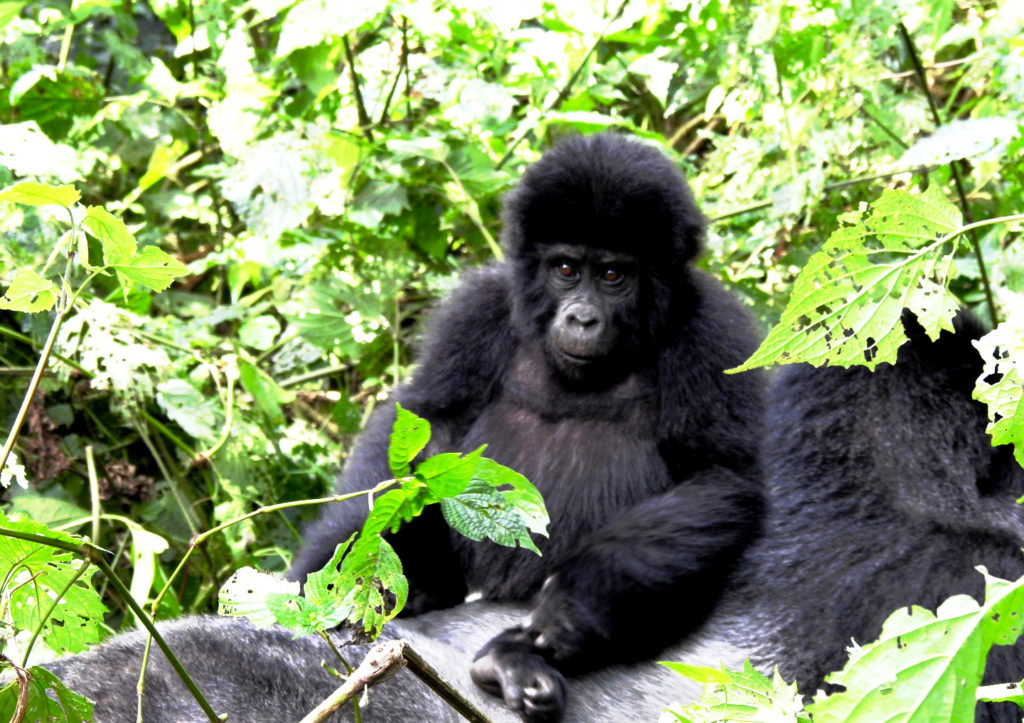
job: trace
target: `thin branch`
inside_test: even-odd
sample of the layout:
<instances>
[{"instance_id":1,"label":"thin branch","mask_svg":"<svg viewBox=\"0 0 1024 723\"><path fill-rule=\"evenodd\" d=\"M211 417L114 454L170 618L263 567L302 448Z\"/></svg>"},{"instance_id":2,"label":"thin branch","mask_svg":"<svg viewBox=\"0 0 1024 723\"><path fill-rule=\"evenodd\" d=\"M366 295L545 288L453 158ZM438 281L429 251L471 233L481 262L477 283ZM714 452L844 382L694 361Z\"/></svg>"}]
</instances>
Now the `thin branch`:
<instances>
[{"instance_id":1,"label":"thin branch","mask_svg":"<svg viewBox=\"0 0 1024 723\"><path fill-rule=\"evenodd\" d=\"M943 125L938 109L928 83L927 76L916 48L905 25L899 21L898 28L903 44L911 59L917 77L927 100L936 128ZM999 322L992 290L979 240L972 230L968 235L974 249L992 326L997 326ZM973 219L957 161L954 160L949 164L965 221L970 229Z\"/></svg>"},{"instance_id":2,"label":"thin branch","mask_svg":"<svg viewBox=\"0 0 1024 723\"><path fill-rule=\"evenodd\" d=\"M355 697L364 689L390 677L405 664L402 654L406 644L403 640L380 642L368 652L360 664L333 693L302 719L301 723L319 723L328 719L346 703Z\"/></svg>"},{"instance_id":3,"label":"thin branch","mask_svg":"<svg viewBox=\"0 0 1024 723\"><path fill-rule=\"evenodd\" d=\"M458 713L472 723L489 723L489 719L467 698L451 685L411 647L407 644L404 652L404 656L408 669L434 692L446 702Z\"/></svg>"},{"instance_id":4,"label":"thin branch","mask_svg":"<svg viewBox=\"0 0 1024 723\"><path fill-rule=\"evenodd\" d=\"M348 41L347 37L343 37L342 41L344 52L350 75L352 90L356 104L358 121L361 128L366 139L372 142L374 140L371 128L372 122L366 110L363 100L355 65L355 59Z\"/></svg>"}]
</instances>

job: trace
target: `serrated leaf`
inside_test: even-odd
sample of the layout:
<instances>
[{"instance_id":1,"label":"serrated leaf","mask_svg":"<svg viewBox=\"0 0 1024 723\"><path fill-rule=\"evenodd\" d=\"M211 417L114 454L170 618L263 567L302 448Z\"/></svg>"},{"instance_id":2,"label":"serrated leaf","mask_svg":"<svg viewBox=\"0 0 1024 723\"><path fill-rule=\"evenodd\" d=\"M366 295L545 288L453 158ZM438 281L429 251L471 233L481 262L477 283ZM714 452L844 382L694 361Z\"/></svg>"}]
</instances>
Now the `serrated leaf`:
<instances>
[{"instance_id":1,"label":"serrated leaf","mask_svg":"<svg viewBox=\"0 0 1024 723\"><path fill-rule=\"evenodd\" d=\"M828 682L844 686L846 691L815 700L808 708L816 723L846 722L855 711L859 720L881 720L897 722L948 720L952 721L973 720L976 704L976 690L981 682L987 656L992 644L1013 645L1023 631L1020 612L1024 607L1024 578L1012 583L992 577L980 568L986 579L986 600L983 606L964 594L948 598L934 614L921 607L902 608L886 619L879 640L855 650L844 669L827 677Z\"/></svg>"},{"instance_id":2,"label":"serrated leaf","mask_svg":"<svg viewBox=\"0 0 1024 723\"><path fill-rule=\"evenodd\" d=\"M795 282L790 301L778 323L751 357L732 372L776 364L807 362L813 365L851 366L859 363L873 369L879 362L894 362L898 348L906 339L901 322L903 308L913 311L929 337L935 340L942 329L952 331L952 319L959 307L948 287L958 240L946 238L961 227L961 215L934 184L920 197L904 191L885 191L864 219L855 214L843 214L840 222L848 224L834 232L821 251L810 258Z\"/></svg>"},{"instance_id":3,"label":"serrated leaf","mask_svg":"<svg viewBox=\"0 0 1024 723\"><path fill-rule=\"evenodd\" d=\"M21 182L0 192L0 200L34 206L55 205L69 207L80 199L80 194L74 186L70 185L53 186L30 182Z\"/></svg>"},{"instance_id":4,"label":"serrated leaf","mask_svg":"<svg viewBox=\"0 0 1024 723\"><path fill-rule=\"evenodd\" d=\"M488 458L481 458L474 473L474 478L499 491L508 506L514 510L531 532L548 537L547 526L550 520L541 494L534 485L519 473Z\"/></svg>"},{"instance_id":5,"label":"serrated leaf","mask_svg":"<svg viewBox=\"0 0 1024 723\"><path fill-rule=\"evenodd\" d=\"M99 640L105 607L96 591L90 584L91 575L83 575L71 584L83 561L69 552L45 545L0 535L0 579L10 571L14 571L1 595L9 596L9 618L16 630L37 630L53 600L63 597L43 624L43 638L49 647L58 652L80 652ZM81 545L84 538L53 531L27 518L9 518L0 511L0 527L44 536Z\"/></svg>"},{"instance_id":6,"label":"serrated leaf","mask_svg":"<svg viewBox=\"0 0 1024 723\"><path fill-rule=\"evenodd\" d=\"M71 690L50 671L42 667L34 666L28 669L26 707L21 711L24 721L61 721L65 723L80 723L86 720L93 720L93 704L85 697ZM0 720L15 720L18 703L19 685L15 683L0 690Z\"/></svg>"},{"instance_id":7,"label":"serrated leaf","mask_svg":"<svg viewBox=\"0 0 1024 723\"><path fill-rule=\"evenodd\" d=\"M446 520L451 527L470 539L477 541L487 538L501 545L509 547L519 546L532 551L539 555L540 551L532 540L524 520L509 503L502 494L484 482L474 478L463 493L455 497L441 500L442 511Z\"/></svg>"},{"instance_id":8,"label":"serrated leaf","mask_svg":"<svg viewBox=\"0 0 1024 723\"><path fill-rule=\"evenodd\" d=\"M987 429L995 445L1012 444L1017 461L1024 467L1024 314L1017 313L993 330L974 343L984 362L984 368L976 383L973 397L987 405L989 421Z\"/></svg>"},{"instance_id":9,"label":"serrated leaf","mask_svg":"<svg viewBox=\"0 0 1024 723\"><path fill-rule=\"evenodd\" d=\"M401 562L391 546L382 538L361 536L342 562L340 589L348 591L341 602L342 606L352 608L348 619L353 625L362 621L363 629L378 635L383 625L394 617L404 606L408 597L408 582L402 572Z\"/></svg>"},{"instance_id":10,"label":"serrated leaf","mask_svg":"<svg viewBox=\"0 0 1024 723\"><path fill-rule=\"evenodd\" d=\"M445 453L432 456L418 465L415 471L415 477L426 485L431 494L431 502L455 496L464 491L479 465L485 445L464 456L457 453Z\"/></svg>"},{"instance_id":11,"label":"serrated leaf","mask_svg":"<svg viewBox=\"0 0 1024 723\"><path fill-rule=\"evenodd\" d=\"M176 279L187 275L188 271L184 264L155 246L147 246L138 254L125 263L108 264L113 268L123 277L147 287L155 291L161 291L165 289Z\"/></svg>"},{"instance_id":12,"label":"serrated leaf","mask_svg":"<svg viewBox=\"0 0 1024 723\"><path fill-rule=\"evenodd\" d=\"M42 277L31 268L22 268L16 274L11 284L0 300L0 309L9 309L14 311L33 312L50 310L55 304L59 293L56 285Z\"/></svg>"},{"instance_id":13,"label":"serrated leaf","mask_svg":"<svg viewBox=\"0 0 1024 723\"><path fill-rule=\"evenodd\" d=\"M360 534L361 537L375 536L387 531L396 531L402 522L407 522L420 513L425 505L431 501L426 487L417 481L412 481L397 489L390 490L377 498Z\"/></svg>"},{"instance_id":14,"label":"serrated leaf","mask_svg":"<svg viewBox=\"0 0 1024 723\"><path fill-rule=\"evenodd\" d=\"M425 447L430 437L430 425L428 421L403 408L400 404L396 404L397 411L388 448L389 466L396 479L410 475L410 464Z\"/></svg>"},{"instance_id":15,"label":"serrated leaf","mask_svg":"<svg viewBox=\"0 0 1024 723\"><path fill-rule=\"evenodd\" d=\"M704 688L700 699L684 707L675 707L668 710L679 720L691 723L717 723L721 721L780 721L809 722L810 718L803 711L802 698L795 684L786 683L776 669L771 679L757 672L747 659L742 672L676 663L661 663L681 674L703 684Z\"/></svg>"},{"instance_id":16,"label":"serrated leaf","mask_svg":"<svg viewBox=\"0 0 1024 723\"><path fill-rule=\"evenodd\" d=\"M128 265L136 253L136 241L133 235L121 220L99 206L91 206L87 208L85 217L82 222L83 228L91 235L100 241L103 253L103 266Z\"/></svg>"}]
</instances>

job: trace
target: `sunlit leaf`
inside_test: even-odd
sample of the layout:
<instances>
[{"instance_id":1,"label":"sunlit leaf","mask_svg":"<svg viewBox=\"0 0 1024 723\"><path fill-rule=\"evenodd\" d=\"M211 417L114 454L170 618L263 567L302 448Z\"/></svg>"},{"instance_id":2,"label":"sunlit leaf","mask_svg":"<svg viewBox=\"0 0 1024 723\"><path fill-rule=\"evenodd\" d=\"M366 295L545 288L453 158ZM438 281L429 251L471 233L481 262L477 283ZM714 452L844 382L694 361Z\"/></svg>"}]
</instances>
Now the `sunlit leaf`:
<instances>
[{"instance_id":1,"label":"sunlit leaf","mask_svg":"<svg viewBox=\"0 0 1024 723\"><path fill-rule=\"evenodd\" d=\"M55 205L69 207L80 199L80 194L74 186L70 185L53 186L30 182L22 182L0 191L0 201L12 202L35 206Z\"/></svg>"},{"instance_id":2,"label":"sunlit leaf","mask_svg":"<svg viewBox=\"0 0 1024 723\"><path fill-rule=\"evenodd\" d=\"M11 284L0 299L0 309L8 309L16 311L31 312L45 311L53 308L59 293L56 285L42 277L31 268L21 268L16 274Z\"/></svg>"}]
</instances>

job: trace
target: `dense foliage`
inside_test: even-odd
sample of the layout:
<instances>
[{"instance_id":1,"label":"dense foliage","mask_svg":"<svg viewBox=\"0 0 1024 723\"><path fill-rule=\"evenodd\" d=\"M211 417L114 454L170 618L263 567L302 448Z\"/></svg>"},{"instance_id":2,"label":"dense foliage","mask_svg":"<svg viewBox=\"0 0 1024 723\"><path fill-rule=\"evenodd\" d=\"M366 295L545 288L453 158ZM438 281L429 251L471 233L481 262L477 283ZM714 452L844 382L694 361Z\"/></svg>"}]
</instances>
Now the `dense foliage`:
<instances>
[{"instance_id":1,"label":"dense foliage","mask_svg":"<svg viewBox=\"0 0 1024 723\"><path fill-rule=\"evenodd\" d=\"M36 524L88 534L94 544L114 552L112 567L141 606L155 601L159 616L213 609L221 583L243 565L277 572L286 568L310 505L278 509L220 529L189 555L195 536L277 502L323 497L364 415L407 373L422 313L463 267L498 256L500 198L526 164L561 135L618 127L662 145L683 167L712 225L705 265L735 288L768 325L785 320L752 364L798 360L873 364L888 360L901 338L891 313L908 298L938 332L959 298L998 327L984 343L990 370L978 394L992 408L992 434L1024 460L1024 246L1019 235L1024 193L1024 5L1013 0L791 1L682 0L569 2L461 0L215 0L0 1L0 190L0 345L0 414L14 451L2 471L6 512L28 514ZM114 630L133 617L112 584L99 587ZM46 184L58 198L34 198L20 180ZM844 324L858 327L849 345L829 341ZM30 384L37 361L50 355L44 377ZM31 636L31 620L2 615ZM153 280L132 265L165 269ZM841 276L834 294L820 290Z\"/></svg>"}]
</instances>

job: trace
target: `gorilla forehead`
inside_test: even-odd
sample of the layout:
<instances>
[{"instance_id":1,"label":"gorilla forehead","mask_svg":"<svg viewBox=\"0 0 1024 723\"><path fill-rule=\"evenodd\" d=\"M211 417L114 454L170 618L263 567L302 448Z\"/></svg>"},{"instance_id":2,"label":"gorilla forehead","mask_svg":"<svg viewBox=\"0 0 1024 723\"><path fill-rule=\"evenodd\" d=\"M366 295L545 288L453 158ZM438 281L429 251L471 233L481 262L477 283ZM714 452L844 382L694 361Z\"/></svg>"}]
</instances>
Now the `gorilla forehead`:
<instances>
[{"instance_id":1,"label":"gorilla forehead","mask_svg":"<svg viewBox=\"0 0 1024 723\"><path fill-rule=\"evenodd\" d=\"M657 262L686 262L700 250L704 221L681 174L672 162L656 147L610 133L588 137L576 137L561 142L527 170L517 188L505 200L505 247L510 256L521 257L531 253L537 245L568 243L626 251L638 257Z\"/></svg>"}]
</instances>

